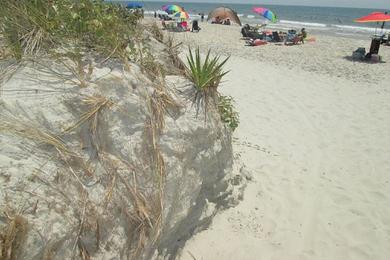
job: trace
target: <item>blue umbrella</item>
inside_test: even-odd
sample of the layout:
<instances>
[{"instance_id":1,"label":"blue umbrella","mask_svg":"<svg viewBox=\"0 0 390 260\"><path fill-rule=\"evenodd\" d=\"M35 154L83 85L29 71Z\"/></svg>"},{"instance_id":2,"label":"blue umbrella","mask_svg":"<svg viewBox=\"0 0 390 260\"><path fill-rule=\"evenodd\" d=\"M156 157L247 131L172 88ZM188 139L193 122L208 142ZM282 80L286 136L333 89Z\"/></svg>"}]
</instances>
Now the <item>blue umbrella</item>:
<instances>
[{"instance_id":1,"label":"blue umbrella","mask_svg":"<svg viewBox=\"0 0 390 260\"><path fill-rule=\"evenodd\" d=\"M141 2L129 2L126 7L130 9L143 8L144 6L145 5Z\"/></svg>"}]
</instances>

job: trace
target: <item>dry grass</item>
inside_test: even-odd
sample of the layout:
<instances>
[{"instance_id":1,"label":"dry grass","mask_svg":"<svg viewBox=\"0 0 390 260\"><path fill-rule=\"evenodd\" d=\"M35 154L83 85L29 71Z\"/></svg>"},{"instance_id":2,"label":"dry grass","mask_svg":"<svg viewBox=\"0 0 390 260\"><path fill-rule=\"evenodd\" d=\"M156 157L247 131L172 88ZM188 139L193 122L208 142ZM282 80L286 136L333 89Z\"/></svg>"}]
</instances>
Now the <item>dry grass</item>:
<instances>
[{"instance_id":1,"label":"dry grass","mask_svg":"<svg viewBox=\"0 0 390 260\"><path fill-rule=\"evenodd\" d=\"M92 140L96 150L99 151L100 149L100 145L97 133L98 125L98 118L99 114L104 108L108 108L114 105L112 101L103 96L88 96L90 97L85 97L82 101L83 104L88 106L89 110L82 114L79 120L72 126L66 129L65 132L70 132L74 130L82 125L89 120L90 126L89 124Z\"/></svg>"},{"instance_id":2,"label":"dry grass","mask_svg":"<svg viewBox=\"0 0 390 260\"><path fill-rule=\"evenodd\" d=\"M24 55L28 56L37 54L40 50L42 46L44 41L46 41L51 38L49 37L51 36L46 33L45 33L43 29L38 27L36 27L22 35L20 40L22 44L22 48L24 53Z\"/></svg>"},{"instance_id":3,"label":"dry grass","mask_svg":"<svg viewBox=\"0 0 390 260\"><path fill-rule=\"evenodd\" d=\"M156 190L156 197L155 202L157 202L153 209L153 213L155 221L154 233L151 239L153 243L157 240L161 233L162 219L162 215L164 208L163 200L164 196L164 189L166 174L166 169L165 162L160 149L159 140L160 136L165 125L165 121L164 117L169 108L178 108L178 105L164 87L163 82L160 83L151 96L148 96L146 101L148 106L148 116L145 122L144 135L144 153L147 154L147 163L153 168L151 168L154 175L155 185L154 190Z\"/></svg>"},{"instance_id":4,"label":"dry grass","mask_svg":"<svg viewBox=\"0 0 390 260\"><path fill-rule=\"evenodd\" d=\"M23 216L17 215L10 217L6 212L6 216L8 220L6 226L1 228L0 235L0 259L7 260L13 260L20 259L20 255L24 244L26 240L28 231L28 222Z\"/></svg>"},{"instance_id":5,"label":"dry grass","mask_svg":"<svg viewBox=\"0 0 390 260\"><path fill-rule=\"evenodd\" d=\"M0 97L2 94L2 87L16 72L20 66L20 64L16 62L10 62L12 63L4 64L0 64Z\"/></svg>"},{"instance_id":6,"label":"dry grass","mask_svg":"<svg viewBox=\"0 0 390 260\"><path fill-rule=\"evenodd\" d=\"M159 27L156 22L155 22L150 25L146 27L149 32L152 33L153 37L160 42L163 43L164 37L162 30Z\"/></svg>"},{"instance_id":7,"label":"dry grass","mask_svg":"<svg viewBox=\"0 0 390 260\"><path fill-rule=\"evenodd\" d=\"M141 175L142 168L134 166L128 162L120 159L114 155L102 152L101 155L101 160L107 173L111 177L111 181L108 183L105 195L102 201L103 214L110 213L106 210L114 205L121 208L126 217L128 225L126 225L128 242L128 259L138 259L146 245L155 241L153 234L160 227L156 215L160 216L160 210L154 206L153 202L155 195L149 193L147 188L138 183L137 176ZM142 176L148 173L142 172Z\"/></svg>"},{"instance_id":8,"label":"dry grass","mask_svg":"<svg viewBox=\"0 0 390 260\"><path fill-rule=\"evenodd\" d=\"M47 130L42 129L36 126L30 122L24 122L15 117L11 116L0 115L0 132L2 132L21 137L29 139L35 142L39 145L48 145L55 148L58 151L64 154L69 155L75 155L67 146L64 142L59 135L51 133Z\"/></svg>"},{"instance_id":9,"label":"dry grass","mask_svg":"<svg viewBox=\"0 0 390 260\"><path fill-rule=\"evenodd\" d=\"M185 75L185 71L186 67L183 61L179 58L180 48L182 44L180 41L180 43L176 43L173 35L171 33L165 43L165 44L167 47L166 49L171 59L173 64L179 71L181 75Z\"/></svg>"},{"instance_id":10,"label":"dry grass","mask_svg":"<svg viewBox=\"0 0 390 260\"><path fill-rule=\"evenodd\" d=\"M66 54L56 54L49 56L44 56L39 59L33 56L29 57L27 56L23 58L23 61L30 62L36 66L38 66L38 70L42 73L51 76L78 86L82 88L87 87L92 75L94 68L91 61L85 59L80 51L71 51ZM61 50L65 52L68 50Z\"/></svg>"}]
</instances>

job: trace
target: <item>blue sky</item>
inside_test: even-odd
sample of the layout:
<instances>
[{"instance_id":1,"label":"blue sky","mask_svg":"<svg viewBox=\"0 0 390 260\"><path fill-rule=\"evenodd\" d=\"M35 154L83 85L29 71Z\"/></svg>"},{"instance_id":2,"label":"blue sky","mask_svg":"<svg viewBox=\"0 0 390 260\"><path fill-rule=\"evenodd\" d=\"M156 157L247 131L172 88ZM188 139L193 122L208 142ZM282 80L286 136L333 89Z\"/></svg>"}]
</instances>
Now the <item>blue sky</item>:
<instances>
[{"instance_id":1,"label":"blue sky","mask_svg":"<svg viewBox=\"0 0 390 260\"><path fill-rule=\"evenodd\" d=\"M162 2L210 2L237 3L241 3L264 4L274 4L279 5L277 4L288 5L297 5L318 6L335 6L354 7L369 8L373 9L375 8L390 9L390 0L261 0L259 1L249 0L193 0L174 0L170 1L159 1ZM155 1L153 0L144 0L147 1Z\"/></svg>"}]
</instances>

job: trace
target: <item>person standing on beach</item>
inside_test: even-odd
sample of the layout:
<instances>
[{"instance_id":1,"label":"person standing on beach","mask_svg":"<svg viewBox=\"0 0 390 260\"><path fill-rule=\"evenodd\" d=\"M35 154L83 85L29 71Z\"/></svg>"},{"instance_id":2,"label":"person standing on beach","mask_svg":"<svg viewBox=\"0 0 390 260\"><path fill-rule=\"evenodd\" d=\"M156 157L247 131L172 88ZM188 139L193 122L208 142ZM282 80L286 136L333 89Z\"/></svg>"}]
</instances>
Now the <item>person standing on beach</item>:
<instances>
[{"instance_id":1,"label":"person standing on beach","mask_svg":"<svg viewBox=\"0 0 390 260\"><path fill-rule=\"evenodd\" d=\"M157 18L157 13L158 12L154 11L154 18Z\"/></svg>"},{"instance_id":2,"label":"person standing on beach","mask_svg":"<svg viewBox=\"0 0 390 260\"><path fill-rule=\"evenodd\" d=\"M201 13L201 22L205 21L204 20L204 13Z\"/></svg>"}]
</instances>

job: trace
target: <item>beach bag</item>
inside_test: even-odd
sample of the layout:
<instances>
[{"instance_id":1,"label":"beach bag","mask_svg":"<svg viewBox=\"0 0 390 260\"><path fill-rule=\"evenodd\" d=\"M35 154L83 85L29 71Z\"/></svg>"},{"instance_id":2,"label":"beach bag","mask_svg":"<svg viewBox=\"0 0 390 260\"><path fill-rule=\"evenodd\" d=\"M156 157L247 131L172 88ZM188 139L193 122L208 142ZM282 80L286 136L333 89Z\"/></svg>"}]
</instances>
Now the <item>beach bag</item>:
<instances>
[{"instance_id":1,"label":"beach bag","mask_svg":"<svg viewBox=\"0 0 390 260\"><path fill-rule=\"evenodd\" d=\"M363 47L359 48L352 53L352 59L355 60L363 60L365 57L366 52L365 48L361 48Z\"/></svg>"}]
</instances>

